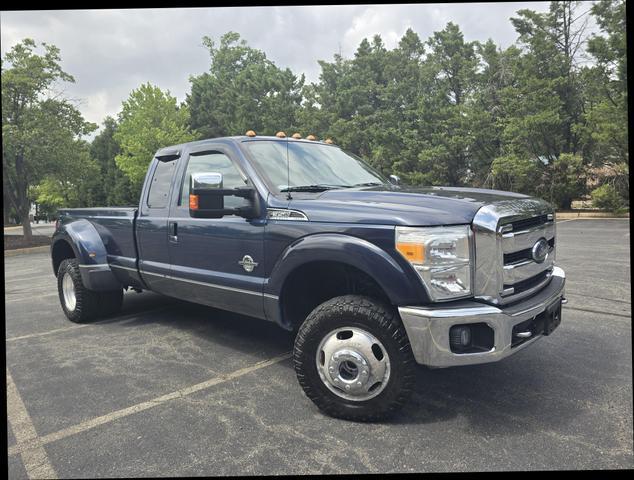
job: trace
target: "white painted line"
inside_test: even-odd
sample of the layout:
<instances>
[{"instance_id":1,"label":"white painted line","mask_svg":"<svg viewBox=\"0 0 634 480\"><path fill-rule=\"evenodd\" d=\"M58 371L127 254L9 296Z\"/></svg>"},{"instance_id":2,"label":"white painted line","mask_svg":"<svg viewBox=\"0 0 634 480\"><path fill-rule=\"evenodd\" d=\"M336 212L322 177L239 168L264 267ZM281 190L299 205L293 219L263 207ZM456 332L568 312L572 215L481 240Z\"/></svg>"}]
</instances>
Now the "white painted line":
<instances>
[{"instance_id":1,"label":"white painted line","mask_svg":"<svg viewBox=\"0 0 634 480\"><path fill-rule=\"evenodd\" d=\"M556 222L557 224L562 223L568 222L571 221L579 220L581 218L572 218L574 219L570 219L558 221Z\"/></svg>"},{"instance_id":2,"label":"white painted line","mask_svg":"<svg viewBox=\"0 0 634 480\"><path fill-rule=\"evenodd\" d=\"M44 332L24 335L20 336L12 337L6 339L6 342L10 342L20 340L48 335L60 332L62 332L90 326L92 324L82 324L80 325L76 325L68 327L56 329Z\"/></svg>"},{"instance_id":3,"label":"white painted line","mask_svg":"<svg viewBox=\"0 0 634 480\"><path fill-rule=\"evenodd\" d=\"M206 389L219 384L227 382L252 372L283 361L291 357L291 351L283 354L227 374L222 375L188 387L180 389L145 402L104 415L38 438L34 438L22 441L18 439L17 444L8 449L8 455L25 452L68 437L143 411Z\"/></svg>"},{"instance_id":4,"label":"white painted line","mask_svg":"<svg viewBox=\"0 0 634 480\"><path fill-rule=\"evenodd\" d=\"M47 294L43 294L34 296L33 294L28 295L19 297L20 298L14 298L6 299L6 293L5 296L5 302L8 303L29 300L33 301L34 299L38 299L38 300L44 297L56 296L56 297L60 294L56 293L49 293ZM20 294L24 295L21 291Z\"/></svg>"},{"instance_id":5,"label":"white painted line","mask_svg":"<svg viewBox=\"0 0 634 480\"><path fill-rule=\"evenodd\" d=\"M6 342L14 341L44 336L61 332L92 326L96 326L106 324L112 324L119 325L129 320L133 320L140 316L158 312L166 309L168 307L161 307L150 310L142 311L126 315L121 317L109 318L101 321L83 324L78 324L71 326L42 332L7 338Z\"/></svg>"},{"instance_id":6,"label":"white painted line","mask_svg":"<svg viewBox=\"0 0 634 480\"><path fill-rule=\"evenodd\" d=\"M43 447L39 442L39 438L29 415L8 369L6 370L7 386L7 419L10 424L16 439L18 445L23 444L33 444L32 447L23 449L19 452L21 456L27 475L29 479L38 479L42 478L51 479L57 478L57 475L51 464Z\"/></svg>"}]
</instances>

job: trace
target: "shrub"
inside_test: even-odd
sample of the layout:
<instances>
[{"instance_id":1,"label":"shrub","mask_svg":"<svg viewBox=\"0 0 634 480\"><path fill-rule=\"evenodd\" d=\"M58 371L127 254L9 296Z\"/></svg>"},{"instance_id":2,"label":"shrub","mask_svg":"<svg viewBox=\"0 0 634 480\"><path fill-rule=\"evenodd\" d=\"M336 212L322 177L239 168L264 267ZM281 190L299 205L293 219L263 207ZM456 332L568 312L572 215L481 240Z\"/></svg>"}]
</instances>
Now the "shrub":
<instances>
[{"instance_id":1,"label":"shrub","mask_svg":"<svg viewBox=\"0 0 634 480\"><path fill-rule=\"evenodd\" d=\"M614 186L606 183L592 191L591 194L593 206L608 211L615 213L622 213L626 210L625 203L618 193Z\"/></svg>"}]
</instances>

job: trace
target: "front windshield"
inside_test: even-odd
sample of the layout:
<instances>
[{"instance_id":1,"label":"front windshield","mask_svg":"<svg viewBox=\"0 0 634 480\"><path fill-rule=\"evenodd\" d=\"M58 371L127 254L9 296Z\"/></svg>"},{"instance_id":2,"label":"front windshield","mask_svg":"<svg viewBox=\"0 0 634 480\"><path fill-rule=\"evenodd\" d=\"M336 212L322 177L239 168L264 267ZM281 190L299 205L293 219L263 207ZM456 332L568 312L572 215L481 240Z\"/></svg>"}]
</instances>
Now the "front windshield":
<instances>
[{"instance_id":1,"label":"front windshield","mask_svg":"<svg viewBox=\"0 0 634 480\"><path fill-rule=\"evenodd\" d=\"M257 141L245 142L244 144L254 160L259 171L266 177L267 183L278 191L292 190L308 186L319 187L351 187L367 185L381 185L388 182L384 177L359 158L346 153L336 146L298 142L265 141ZM287 144L289 161L287 166Z\"/></svg>"}]
</instances>

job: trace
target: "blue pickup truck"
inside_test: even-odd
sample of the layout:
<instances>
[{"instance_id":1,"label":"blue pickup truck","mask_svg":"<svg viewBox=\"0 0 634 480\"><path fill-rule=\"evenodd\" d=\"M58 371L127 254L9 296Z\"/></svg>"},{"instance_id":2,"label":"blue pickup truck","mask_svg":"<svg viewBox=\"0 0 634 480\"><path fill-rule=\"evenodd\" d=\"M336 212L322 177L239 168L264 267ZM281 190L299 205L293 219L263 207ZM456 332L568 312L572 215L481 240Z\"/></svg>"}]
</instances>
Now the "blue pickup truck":
<instances>
[{"instance_id":1,"label":"blue pickup truck","mask_svg":"<svg viewBox=\"0 0 634 480\"><path fill-rule=\"evenodd\" d=\"M51 246L52 266L57 279L61 308L72 322L86 322L121 310L124 289L146 290L266 320L295 333L293 360L298 379L306 395L323 411L335 417L364 421L382 419L403 406L413 388L416 364L437 368L493 362L518 352L554 330L560 324L565 282L565 272L555 265L555 221L553 208L542 200L518 194L486 189L402 186L396 177L386 178L361 159L326 140L289 138L281 131L275 136L257 136L252 130L245 135L199 141L160 149L151 161L137 208L90 208L61 210Z\"/></svg>"}]
</instances>

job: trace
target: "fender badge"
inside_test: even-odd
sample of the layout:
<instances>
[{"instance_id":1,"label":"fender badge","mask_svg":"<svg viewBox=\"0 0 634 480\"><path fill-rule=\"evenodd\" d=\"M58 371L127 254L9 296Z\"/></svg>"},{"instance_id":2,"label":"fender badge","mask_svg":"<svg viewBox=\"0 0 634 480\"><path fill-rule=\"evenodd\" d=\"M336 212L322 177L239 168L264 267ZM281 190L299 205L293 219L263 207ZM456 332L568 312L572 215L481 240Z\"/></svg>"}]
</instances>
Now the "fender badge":
<instances>
[{"instance_id":1,"label":"fender badge","mask_svg":"<svg viewBox=\"0 0 634 480\"><path fill-rule=\"evenodd\" d=\"M258 263L253 261L252 257L248 255L246 255L237 263L240 265L244 268L244 270L248 272L253 272L254 268L258 266Z\"/></svg>"}]
</instances>

